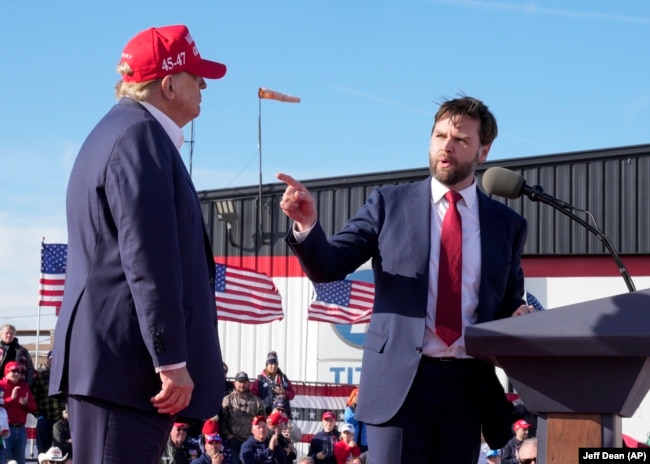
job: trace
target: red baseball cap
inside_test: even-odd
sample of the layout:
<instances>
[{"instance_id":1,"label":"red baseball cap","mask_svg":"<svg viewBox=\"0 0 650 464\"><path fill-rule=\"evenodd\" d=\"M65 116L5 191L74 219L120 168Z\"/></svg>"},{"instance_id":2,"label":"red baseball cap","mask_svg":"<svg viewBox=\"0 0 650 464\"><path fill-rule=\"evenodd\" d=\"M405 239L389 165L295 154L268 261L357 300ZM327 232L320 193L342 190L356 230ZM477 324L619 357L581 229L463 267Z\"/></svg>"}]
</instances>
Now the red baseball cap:
<instances>
[{"instance_id":1,"label":"red baseball cap","mask_svg":"<svg viewBox=\"0 0 650 464\"><path fill-rule=\"evenodd\" d=\"M139 33L128 42L122 52L120 63L127 63L133 71L133 75L122 74L123 81L129 83L135 83L163 78L168 75L186 72L205 78L214 79L222 78L226 73L226 66L221 63L203 59L199 53L196 45L187 27L183 25L172 25L174 26L153 27Z\"/></svg>"},{"instance_id":2,"label":"red baseball cap","mask_svg":"<svg viewBox=\"0 0 650 464\"><path fill-rule=\"evenodd\" d=\"M322 416L322 420L332 420L336 421L336 415L331 411L325 411Z\"/></svg>"},{"instance_id":3,"label":"red baseball cap","mask_svg":"<svg viewBox=\"0 0 650 464\"><path fill-rule=\"evenodd\" d=\"M530 424L526 421L522 419L517 421L516 421L513 426L514 431L516 431L525 428L529 428L530 426Z\"/></svg>"},{"instance_id":4,"label":"red baseball cap","mask_svg":"<svg viewBox=\"0 0 650 464\"><path fill-rule=\"evenodd\" d=\"M266 422L272 426L276 426L280 423L284 422L284 423L288 422L288 418L284 417L282 413L278 412L275 412L270 415L269 415Z\"/></svg>"}]
</instances>

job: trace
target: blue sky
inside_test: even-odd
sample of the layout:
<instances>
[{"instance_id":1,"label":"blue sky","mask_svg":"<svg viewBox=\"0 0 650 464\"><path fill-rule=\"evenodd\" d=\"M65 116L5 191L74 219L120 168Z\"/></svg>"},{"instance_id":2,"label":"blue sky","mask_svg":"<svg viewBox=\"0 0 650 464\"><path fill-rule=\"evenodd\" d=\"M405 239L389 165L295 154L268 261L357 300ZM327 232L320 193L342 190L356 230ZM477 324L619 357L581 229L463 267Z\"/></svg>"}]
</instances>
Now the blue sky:
<instances>
[{"instance_id":1,"label":"blue sky","mask_svg":"<svg viewBox=\"0 0 650 464\"><path fill-rule=\"evenodd\" d=\"M25 328L36 327L40 242L66 242L64 195L71 164L87 133L114 102L115 68L124 44L136 33L151 26L187 24L203 57L227 63L228 73L223 80L209 82L203 95L202 114L195 122L192 173L198 190L258 184L258 87L265 87L302 98L300 104L261 101L263 182L271 182L279 170L301 179L425 167L432 117L441 99L462 92L485 100L497 117L501 132L490 153L491 160L650 143L650 3L645 0L486 1L482 0L356 0L254 2L115 0L111 2L46 1L0 3L0 52L2 121L0 127L0 320ZM53 317L44 311L40 328L53 327ZM189 149L185 147L181 155L189 164Z\"/></svg>"}]
</instances>

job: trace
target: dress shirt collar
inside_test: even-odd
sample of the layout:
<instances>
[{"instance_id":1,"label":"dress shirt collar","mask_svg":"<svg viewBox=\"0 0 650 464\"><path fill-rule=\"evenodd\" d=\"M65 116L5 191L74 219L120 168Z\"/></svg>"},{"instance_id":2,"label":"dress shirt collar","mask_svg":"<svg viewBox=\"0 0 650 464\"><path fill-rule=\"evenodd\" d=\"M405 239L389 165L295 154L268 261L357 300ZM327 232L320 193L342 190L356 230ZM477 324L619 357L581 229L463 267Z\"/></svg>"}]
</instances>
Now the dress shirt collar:
<instances>
[{"instance_id":1,"label":"dress shirt collar","mask_svg":"<svg viewBox=\"0 0 650 464\"><path fill-rule=\"evenodd\" d=\"M180 150L184 142L184 136L182 131L171 118L170 118L156 107L150 103L142 101L138 102L143 105L162 126L178 150Z\"/></svg>"},{"instance_id":2,"label":"dress shirt collar","mask_svg":"<svg viewBox=\"0 0 650 464\"><path fill-rule=\"evenodd\" d=\"M476 182L476 177L471 185L464 189L457 192L462 196L462 197L467 207L471 210L477 199ZM437 204L443 199L445 194L450 190L449 187L442 184L432 176L431 180L432 201Z\"/></svg>"}]
</instances>

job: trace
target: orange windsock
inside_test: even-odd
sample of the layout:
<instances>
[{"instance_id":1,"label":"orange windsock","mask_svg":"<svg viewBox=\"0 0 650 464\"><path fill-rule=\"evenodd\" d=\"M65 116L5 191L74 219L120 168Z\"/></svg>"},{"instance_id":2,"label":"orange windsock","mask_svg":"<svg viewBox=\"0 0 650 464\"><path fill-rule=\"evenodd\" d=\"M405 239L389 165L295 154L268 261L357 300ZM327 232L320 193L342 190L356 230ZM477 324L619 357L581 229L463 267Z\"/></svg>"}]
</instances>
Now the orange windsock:
<instances>
[{"instance_id":1,"label":"orange windsock","mask_svg":"<svg viewBox=\"0 0 650 464\"><path fill-rule=\"evenodd\" d=\"M259 99L271 99L284 102L295 103L300 103L300 98L298 97L288 95L277 92L269 89L259 88L258 95Z\"/></svg>"}]
</instances>

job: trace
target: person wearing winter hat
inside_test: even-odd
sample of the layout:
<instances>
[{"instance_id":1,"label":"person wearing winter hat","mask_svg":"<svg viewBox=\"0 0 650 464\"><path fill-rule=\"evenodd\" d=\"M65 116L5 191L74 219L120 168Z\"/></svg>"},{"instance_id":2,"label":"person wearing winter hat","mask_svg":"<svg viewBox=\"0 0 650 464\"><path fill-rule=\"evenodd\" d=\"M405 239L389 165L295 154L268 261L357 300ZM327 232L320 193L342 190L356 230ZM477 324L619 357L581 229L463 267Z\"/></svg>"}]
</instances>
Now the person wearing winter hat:
<instances>
[{"instance_id":1,"label":"person wearing winter hat","mask_svg":"<svg viewBox=\"0 0 650 464\"><path fill-rule=\"evenodd\" d=\"M206 238L201 205L179 150L184 146L183 127L199 116L206 80L225 77L226 65L203 58L187 26L181 24L147 28L131 38L122 50L116 67L120 78L114 89L118 101L89 133L74 162L67 187L67 256L65 293L57 320L49 392L67 395L74 446L74 462L100 464L110 460L105 451L109 443L119 443L120 447L111 447L110 462L158 463L176 416L201 420L218 413L225 382L220 351L214 297L216 273L212 250ZM79 79L89 77L82 70Z\"/></svg>"},{"instance_id":2,"label":"person wearing winter hat","mask_svg":"<svg viewBox=\"0 0 650 464\"><path fill-rule=\"evenodd\" d=\"M291 417L290 402L295 396L295 392L289 379L278 366L278 357L276 351L272 351L267 354L266 364L264 369L251 386L251 392L260 398L264 404L267 415L271 413L275 406L276 399L281 399L284 403L284 408L288 416Z\"/></svg>"}]
</instances>

